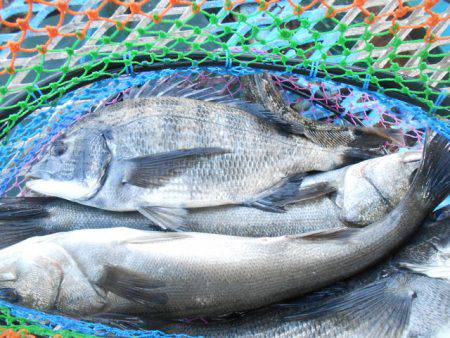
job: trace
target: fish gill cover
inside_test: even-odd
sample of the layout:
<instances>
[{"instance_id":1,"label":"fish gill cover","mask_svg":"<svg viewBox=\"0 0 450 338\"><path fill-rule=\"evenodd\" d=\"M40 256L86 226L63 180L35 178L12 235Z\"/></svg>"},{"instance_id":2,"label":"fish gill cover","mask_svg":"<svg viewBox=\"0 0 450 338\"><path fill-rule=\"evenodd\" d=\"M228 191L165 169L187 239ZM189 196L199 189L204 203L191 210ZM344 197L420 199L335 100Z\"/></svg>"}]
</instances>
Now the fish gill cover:
<instances>
[{"instance_id":1,"label":"fish gill cover","mask_svg":"<svg viewBox=\"0 0 450 338\"><path fill-rule=\"evenodd\" d=\"M425 129L430 127L450 137L449 121L450 101L446 92L450 86L448 69L449 51L449 4L445 1L385 1L311 0L306 1L264 0L249 1L167 0L154 1L82 0L60 1L26 0L0 1L0 134L2 145L0 149L0 195L16 196L24 193L23 174L47 144L70 125L98 107L118 102L144 84L164 78L176 81L186 78L185 85L195 83L197 87L213 87L232 97L239 97L241 90L240 77L266 69L270 72L286 98L300 115L336 124L349 124L402 129L406 135L404 147L420 147ZM67 336L95 335L144 336L165 336L161 331L150 332L114 329L101 324L83 322L30 310L0 302L0 327L26 330L31 334L46 336L60 334ZM387 146L386 152L399 150Z\"/></svg>"}]
</instances>

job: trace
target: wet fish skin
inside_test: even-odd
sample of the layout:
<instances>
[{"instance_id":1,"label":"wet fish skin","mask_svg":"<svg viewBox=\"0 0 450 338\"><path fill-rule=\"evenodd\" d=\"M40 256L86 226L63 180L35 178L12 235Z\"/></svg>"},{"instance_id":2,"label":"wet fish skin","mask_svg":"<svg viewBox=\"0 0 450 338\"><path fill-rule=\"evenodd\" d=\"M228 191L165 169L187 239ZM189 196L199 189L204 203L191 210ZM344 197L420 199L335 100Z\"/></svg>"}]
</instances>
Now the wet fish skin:
<instances>
[{"instance_id":1,"label":"wet fish skin","mask_svg":"<svg viewBox=\"0 0 450 338\"><path fill-rule=\"evenodd\" d=\"M360 226L365 226L378 220L390 211L398 204L409 188L415 171L419 168L421 152L415 151L408 151L406 152L393 154L374 159L368 160L346 167L347 169L339 187L336 203L341 209L341 220L349 224Z\"/></svg>"},{"instance_id":2,"label":"wet fish skin","mask_svg":"<svg viewBox=\"0 0 450 338\"><path fill-rule=\"evenodd\" d=\"M300 188L307 188L321 183L325 183L335 187L337 192L329 195L287 206L287 212L282 214L264 212L260 210L240 207L229 207L211 208L190 212L187 221L187 228L192 231L242 236L269 237L303 233L309 231L334 228L345 226L355 226L362 227L379 220L398 204L409 188L412 174L419 167L421 152L406 152L399 154L394 154L368 160L342 168L323 173L319 173L305 177L301 184Z\"/></svg>"},{"instance_id":3,"label":"wet fish skin","mask_svg":"<svg viewBox=\"0 0 450 338\"><path fill-rule=\"evenodd\" d=\"M259 209L237 206L228 206L194 209L188 211L184 230L191 231L251 237L272 237L347 226L365 226L380 219L391 210L403 197L409 185L410 177L419 164L420 152L406 152L368 160L336 170L307 176L301 181L300 189L326 184L335 187L335 193L286 206L286 212L278 213L264 211ZM158 230L157 226L137 212L110 212L100 209L85 206L61 199L41 197L37 198L26 198L0 199L0 220L1 248L32 236L48 234L55 232L94 228L104 228L126 226L132 228L146 230Z\"/></svg>"},{"instance_id":4,"label":"wet fish skin","mask_svg":"<svg viewBox=\"0 0 450 338\"><path fill-rule=\"evenodd\" d=\"M357 273L383 258L413 234L423 220L450 192L450 174L446 169L450 164L450 144L444 136L428 137L422 162L410 189L397 207L381 220L361 229L336 229L300 235L269 238L249 238L199 233L164 233L123 228L82 230L29 239L0 251L2 258L0 265L0 288L14 288L26 305L46 310L55 309L72 315L87 315L102 312L144 312L153 316L172 318L205 315L213 316L231 312L248 310L295 297L316 290ZM43 282L48 287L44 290L30 286Z\"/></svg>"},{"instance_id":5,"label":"wet fish skin","mask_svg":"<svg viewBox=\"0 0 450 338\"><path fill-rule=\"evenodd\" d=\"M418 232L407 245L389 259L368 271L357 275L344 282L339 283L337 288L333 287L308 295L289 306L272 306L249 312L238 317L213 320L206 324L200 321L185 323L168 323L158 328L169 334L184 334L209 337L225 336L230 337L342 337L393 336L416 337L431 337L445 331L450 321L450 282L440 278L431 278L420 274L412 270L401 268L400 263L418 264L426 269L440 263L440 253L450 249L450 217L427 225L423 224ZM331 300L381 281L386 282L383 292L401 293L414 295L407 324L401 332L397 331L399 323L389 321L389 313L383 316L388 311L382 311L380 316L369 309L363 309L359 316L348 316L342 311L331 311L327 313L313 315L308 318L299 316L308 312L310 308L323 306ZM154 328L149 318L148 328ZM386 310L391 305L382 303ZM450 266L446 274L450 276ZM373 297L377 295L367 295Z\"/></svg>"},{"instance_id":6,"label":"wet fish skin","mask_svg":"<svg viewBox=\"0 0 450 338\"><path fill-rule=\"evenodd\" d=\"M57 198L49 197L22 197L18 198L0 198L0 249L34 236L40 236L59 232L83 229L106 228L121 227L125 225L137 229L159 231L159 227L153 225L149 220L138 213L134 212L112 212L100 209L89 207Z\"/></svg>"},{"instance_id":7,"label":"wet fish skin","mask_svg":"<svg viewBox=\"0 0 450 338\"><path fill-rule=\"evenodd\" d=\"M362 318L353 318L344 314L333 313L308 319L297 319L289 317L298 315L302 308L297 305L290 307L275 306L251 312L238 319L212 321L206 325L196 322L188 324L180 323L164 325L157 328L169 334L185 334L193 336L215 337L219 336L234 337L352 337L367 337L371 334L388 337L402 337L396 333L397 324L390 324L388 315L392 314L387 311L381 311L377 314L370 311L361 314ZM399 289L405 294L414 292L417 296L413 300L406 329L402 330L406 337L431 336L444 329L450 315L448 308L450 300L450 285L444 281L415 274L406 275L399 271L383 280L387 284L383 291L395 293ZM310 304L305 304L303 308L309 308ZM320 305L320 301L316 301L316 305Z\"/></svg>"},{"instance_id":8,"label":"wet fish skin","mask_svg":"<svg viewBox=\"0 0 450 338\"><path fill-rule=\"evenodd\" d=\"M318 145L301 136L281 132L273 124L256 117L241 107L218 103L171 97L151 97L123 101L85 118L68 130L66 134L54 144L32 168L27 187L42 194L63 198L87 205L113 211L140 211L145 207L149 213L152 207L179 209L191 208L244 203L260 195L266 190L287 177L312 170L325 171L371 156L368 152L341 145L332 148ZM167 170L168 161L162 163L161 156L185 149L218 149L216 154L200 154L197 161L185 161L185 167L175 166L173 170ZM145 177L149 182L135 183ZM154 162L149 169L149 158Z\"/></svg>"}]
</instances>

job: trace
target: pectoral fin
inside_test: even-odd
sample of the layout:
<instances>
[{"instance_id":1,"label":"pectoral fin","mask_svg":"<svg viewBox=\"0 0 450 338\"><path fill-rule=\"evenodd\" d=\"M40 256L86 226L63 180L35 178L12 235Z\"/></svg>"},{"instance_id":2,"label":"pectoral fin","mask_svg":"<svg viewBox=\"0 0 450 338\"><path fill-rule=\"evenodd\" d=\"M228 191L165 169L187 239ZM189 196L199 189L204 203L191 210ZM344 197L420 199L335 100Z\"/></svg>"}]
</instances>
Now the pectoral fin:
<instances>
[{"instance_id":1,"label":"pectoral fin","mask_svg":"<svg viewBox=\"0 0 450 338\"><path fill-rule=\"evenodd\" d=\"M136 210L156 225L160 227L164 230L183 231L183 227L187 213L186 209L182 208L174 208L154 206L149 206L145 207L140 207Z\"/></svg>"},{"instance_id":2,"label":"pectoral fin","mask_svg":"<svg viewBox=\"0 0 450 338\"><path fill-rule=\"evenodd\" d=\"M142 187L153 187L163 185L168 179L181 173L198 162L214 156L221 155L230 152L222 148L201 148L183 149L134 158L123 160L129 165L124 176L123 182Z\"/></svg>"},{"instance_id":3,"label":"pectoral fin","mask_svg":"<svg viewBox=\"0 0 450 338\"><path fill-rule=\"evenodd\" d=\"M105 290L113 293L123 298L141 305L153 304L163 305L167 303L169 297L161 290L165 285L164 281L153 279L147 276L131 271L117 267L106 267L103 277L97 284Z\"/></svg>"},{"instance_id":4,"label":"pectoral fin","mask_svg":"<svg viewBox=\"0 0 450 338\"><path fill-rule=\"evenodd\" d=\"M170 232L152 231L148 231L144 234L140 234L137 238L129 238L124 241L124 244L139 245L143 245L152 244L169 241L185 239L191 238L192 236L191 234L184 232Z\"/></svg>"}]
</instances>

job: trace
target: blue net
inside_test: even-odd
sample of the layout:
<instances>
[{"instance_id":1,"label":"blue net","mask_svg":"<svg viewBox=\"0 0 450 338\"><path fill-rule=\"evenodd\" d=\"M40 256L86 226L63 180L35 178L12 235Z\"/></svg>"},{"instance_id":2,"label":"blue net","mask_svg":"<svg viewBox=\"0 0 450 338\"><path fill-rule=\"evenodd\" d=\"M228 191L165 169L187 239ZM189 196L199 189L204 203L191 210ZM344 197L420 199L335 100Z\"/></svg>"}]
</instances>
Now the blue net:
<instances>
[{"instance_id":1,"label":"blue net","mask_svg":"<svg viewBox=\"0 0 450 338\"><path fill-rule=\"evenodd\" d=\"M9 133L0 149L0 167L2 171L0 183L0 195L6 196L27 195L23 184L24 176L29 167L47 145L69 126L75 123L84 116L101 106L112 105L137 91L146 83L169 78L172 82L184 79L189 83L195 83L201 87L213 87L234 98L238 98L241 92L240 77L262 71L244 67L189 67L136 73L131 67L125 75L98 81L67 93L59 99L31 113ZM405 144L400 148L388 148L387 151L402 151L406 149L421 147L425 130L431 128L450 137L450 128L446 122L430 115L416 106L388 96L370 91L364 83L360 87L317 78L315 73L313 69L308 75L300 75L287 72L272 72L273 77L286 99L299 114L312 119L340 125L349 124L402 129L405 135ZM159 331L147 331L121 330L101 324L96 324L44 313L1 302L0 307L8 308L14 316L33 321L51 330L59 329L76 331L87 335L104 336L112 335L126 337L160 337L166 335Z\"/></svg>"}]
</instances>

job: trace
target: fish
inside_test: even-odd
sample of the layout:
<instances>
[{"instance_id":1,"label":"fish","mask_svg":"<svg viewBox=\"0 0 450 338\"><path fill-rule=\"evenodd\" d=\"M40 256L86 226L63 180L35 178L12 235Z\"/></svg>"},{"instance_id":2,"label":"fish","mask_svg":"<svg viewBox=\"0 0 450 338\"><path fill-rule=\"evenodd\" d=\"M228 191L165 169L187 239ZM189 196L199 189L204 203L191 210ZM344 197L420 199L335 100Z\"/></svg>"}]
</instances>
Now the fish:
<instances>
[{"instance_id":1,"label":"fish","mask_svg":"<svg viewBox=\"0 0 450 338\"><path fill-rule=\"evenodd\" d=\"M421 152L409 151L375 158L328 172L309 175L293 187L298 190L315 188L325 194L321 197L314 194L312 199L284 206L285 212L278 213L242 206L225 206L189 209L186 217L184 231L201 232L248 237L271 237L298 234L313 231L342 227L363 227L380 219L397 205L409 187L411 179L420 162ZM145 230L159 230L158 226L137 212L113 212L83 205L54 197L21 197L19 198L0 198L0 248L8 246L33 236L81 229L110 228L123 226Z\"/></svg>"},{"instance_id":2,"label":"fish","mask_svg":"<svg viewBox=\"0 0 450 338\"><path fill-rule=\"evenodd\" d=\"M300 122L286 120L259 104L227 98L213 91L197 90L191 85L181 90L178 83L172 84L163 82L142 97L134 97L112 105L99 108L70 127L44 150L28 172L26 187L40 194L62 198L85 205L112 211L138 211L162 228L175 230L185 225L187 209L229 205L245 205L275 212L283 212L276 199L268 205L259 201L271 195L282 196L292 180L300 180L303 174L313 171L326 171L380 155L374 148L381 147L386 141L395 139L401 131L393 129L329 127L330 133L307 132ZM301 202L302 195L288 197Z\"/></svg>"},{"instance_id":3,"label":"fish","mask_svg":"<svg viewBox=\"0 0 450 338\"><path fill-rule=\"evenodd\" d=\"M0 288L6 289L18 299L19 304L42 310L52 310L75 316L87 316L102 313L145 313L156 318L185 318L199 316L212 316L255 309L312 292L354 275L381 260L414 234L422 221L450 192L450 141L441 135L428 132L422 159L409 190L396 207L382 219L363 228L339 228L288 236L255 238L188 232L160 232L123 228L78 230L31 238L0 250Z\"/></svg>"},{"instance_id":4,"label":"fish","mask_svg":"<svg viewBox=\"0 0 450 338\"><path fill-rule=\"evenodd\" d=\"M450 322L450 256L446 255L450 248L450 216L436 221L427 219L410 241L396 253L373 268L325 289L310 294L288 303L278 304L232 316L211 319L206 323L200 320L184 320L176 322L154 323L151 318L141 317L132 317L122 321L121 325L128 327L140 326L149 329L157 328L168 334L185 334L193 336L214 337L222 336L233 337L375 337L433 337L444 331ZM438 265L445 266L439 275L434 274Z\"/></svg>"}]
</instances>

